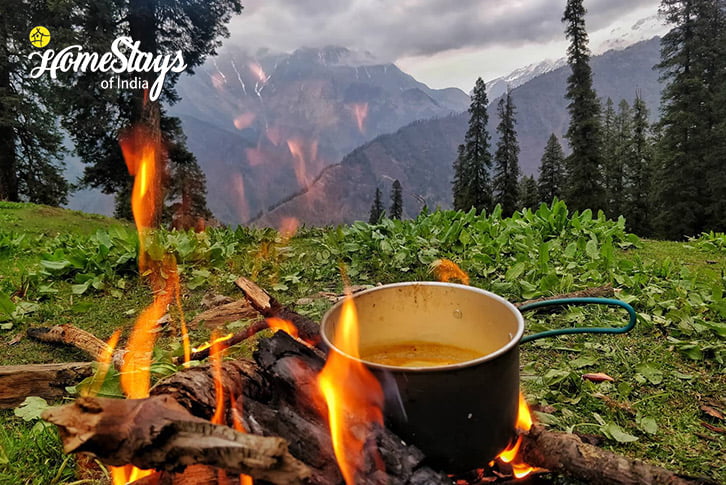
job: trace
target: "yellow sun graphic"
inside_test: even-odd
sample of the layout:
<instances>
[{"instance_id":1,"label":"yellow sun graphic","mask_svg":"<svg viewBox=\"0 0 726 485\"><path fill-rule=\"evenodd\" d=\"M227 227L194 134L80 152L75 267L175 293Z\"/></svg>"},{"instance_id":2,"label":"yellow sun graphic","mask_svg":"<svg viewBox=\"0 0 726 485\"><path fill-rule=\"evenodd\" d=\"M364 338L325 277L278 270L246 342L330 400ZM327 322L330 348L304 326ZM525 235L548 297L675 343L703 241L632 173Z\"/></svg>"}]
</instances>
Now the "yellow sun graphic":
<instances>
[{"instance_id":1,"label":"yellow sun graphic","mask_svg":"<svg viewBox=\"0 0 726 485\"><path fill-rule=\"evenodd\" d=\"M35 47L39 48L43 48L49 43L51 39L51 35L49 31L46 27L42 26L37 26L30 30L29 37L30 41Z\"/></svg>"}]
</instances>

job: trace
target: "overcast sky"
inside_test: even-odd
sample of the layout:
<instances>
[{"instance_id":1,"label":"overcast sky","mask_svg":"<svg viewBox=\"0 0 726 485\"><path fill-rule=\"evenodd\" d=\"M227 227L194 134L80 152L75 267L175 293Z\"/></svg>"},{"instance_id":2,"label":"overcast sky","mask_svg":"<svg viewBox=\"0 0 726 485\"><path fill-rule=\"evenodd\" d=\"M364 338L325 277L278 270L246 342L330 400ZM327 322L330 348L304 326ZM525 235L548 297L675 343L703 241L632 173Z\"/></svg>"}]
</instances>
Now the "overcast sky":
<instances>
[{"instance_id":1,"label":"overcast sky","mask_svg":"<svg viewBox=\"0 0 726 485\"><path fill-rule=\"evenodd\" d=\"M487 80L506 74L517 68L549 58L556 59L564 56L566 47L561 19L566 0L245 0L242 14L234 18L230 25L231 39L225 41L253 50L262 47L288 52L303 46L314 47L337 45L360 51L368 51L381 60L392 61L419 80L435 88L456 86L469 91L478 75ZM593 50L609 38L620 35L640 19L656 15L660 0L584 0L587 10L586 23Z\"/></svg>"}]
</instances>

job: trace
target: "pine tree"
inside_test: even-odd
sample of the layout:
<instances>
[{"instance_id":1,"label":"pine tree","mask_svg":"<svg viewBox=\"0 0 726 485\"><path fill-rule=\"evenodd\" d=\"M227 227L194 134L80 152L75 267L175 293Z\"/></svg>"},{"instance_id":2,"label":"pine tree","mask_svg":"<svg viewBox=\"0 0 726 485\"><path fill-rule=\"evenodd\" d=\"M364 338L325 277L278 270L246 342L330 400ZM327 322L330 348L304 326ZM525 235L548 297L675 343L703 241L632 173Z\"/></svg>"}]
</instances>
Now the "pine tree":
<instances>
[{"instance_id":1,"label":"pine tree","mask_svg":"<svg viewBox=\"0 0 726 485\"><path fill-rule=\"evenodd\" d=\"M661 0L660 13L673 28L661 39L661 78L667 83L661 94L660 136L656 152L656 166L654 200L654 220L656 234L662 237L677 238L697 234L709 228L723 227L724 214L718 207L725 208L724 196L726 179L723 175L723 161L718 153L723 145L724 132L718 131L724 122L724 108L718 105L719 95L724 89L724 71L726 67L726 26L723 0Z\"/></svg>"},{"instance_id":2,"label":"pine tree","mask_svg":"<svg viewBox=\"0 0 726 485\"><path fill-rule=\"evenodd\" d=\"M32 79L28 74L38 61L27 58L33 52L42 52L41 48L33 45L29 40L30 28L39 25L46 26L51 32L51 43L46 48L53 48L57 42L56 37L62 38L68 13L63 3L0 0L0 104L0 200L27 201L51 205L66 203L69 187L62 174L63 168L62 156L64 151L52 108L54 97L52 80L47 75Z\"/></svg>"},{"instance_id":3,"label":"pine tree","mask_svg":"<svg viewBox=\"0 0 726 485\"><path fill-rule=\"evenodd\" d=\"M712 143L712 148L706 159L709 175L707 182L707 189L710 196L706 211L708 225L707 229L726 233L726 76L726 4L725 0L719 0L714 20L714 47L717 53L713 61L721 67L716 69L713 85L713 98L712 107L714 111L714 121Z\"/></svg>"},{"instance_id":4,"label":"pine tree","mask_svg":"<svg viewBox=\"0 0 726 485\"><path fill-rule=\"evenodd\" d=\"M390 218L400 220L403 214L402 195L402 190L400 182L396 179L392 185L392 189L391 196L392 204L390 208Z\"/></svg>"},{"instance_id":5,"label":"pine tree","mask_svg":"<svg viewBox=\"0 0 726 485\"><path fill-rule=\"evenodd\" d=\"M601 178L601 141L600 106L592 82L592 73L589 63L588 35L585 28L583 0L568 0L562 21L566 23L566 37L571 41L567 51L571 74L568 78L566 96L569 101L570 122L566 135L573 152L566 159L567 176L566 199L569 207L576 210L590 209L594 210L603 209L605 202L605 196Z\"/></svg>"},{"instance_id":6,"label":"pine tree","mask_svg":"<svg viewBox=\"0 0 726 485\"><path fill-rule=\"evenodd\" d=\"M492 194L489 171L492 165L490 150L490 136L487 130L488 117L487 108L488 102L484 81L479 77L475 85L469 110L470 115L469 126L465 136L464 144L459 146L457 159L454 163L455 178L453 182L454 210L468 210L473 207L479 211L490 209L492 205Z\"/></svg>"},{"instance_id":7,"label":"pine tree","mask_svg":"<svg viewBox=\"0 0 726 485\"><path fill-rule=\"evenodd\" d=\"M380 188L376 188L375 196L370 210L369 219L369 224L377 224L381 219L385 217L385 211L382 200L382 194Z\"/></svg>"},{"instance_id":8,"label":"pine tree","mask_svg":"<svg viewBox=\"0 0 726 485\"><path fill-rule=\"evenodd\" d=\"M102 73L70 74L63 84L67 85L63 124L73 138L78 155L87 166L80 184L101 188L104 192L116 194L116 214L128 214L128 197L132 180L127 171L118 146L118 136L131 126L145 125L163 146L169 142L176 147L157 161L164 167L162 171L173 177L193 172L201 174L195 158L186 150L184 137L175 132L181 129L179 120L164 113L161 105L174 103L179 99L174 88L180 73L169 72L166 77L161 96L157 101L149 101L143 91L122 91L102 90L100 81L107 75ZM206 56L215 54L220 44L220 37L228 36L226 25L233 13L239 13L242 8L239 0L194 0L169 4L158 0L98 0L83 4L76 12L79 24L78 37L74 43L82 45L90 51L106 51L114 37L125 35L140 42L139 49L154 54L172 53L181 50L188 72L205 61ZM189 190L197 191L193 198L206 206L204 178L193 184L186 184ZM151 85L157 73L137 73ZM168 132L163 127L177 127ZM181 182L168 179L172 184Z\"/></svg>"},{"instance_id":9,"label":"pine tree","mask_svg":"<svg viewBox=\"0 0 726 485\"><path fill-rule=\"evenodd\" d=\"M633 105L632 134L630 151L624 161L625 192L623 213L625 217L628 230L641 235L646 236L651 234L650 183L652 176L652 140L651 140L647 106L641 97L637 95Z\"/></svg>"},{"instance_id":10,"label":"pine tree","mask_svg":"<svg viewBox=\"0 0 726 485\"><path fill-rule=\"evenodd\" d=\"M632 149L632 115L629 104L623 99L619 103L617 112L613 120L611 146L609 150L610 157L604 159L604 170L607 207L606 212L610 217L616 218L623 214L625 191L625 180L624 167Z\"/></svg>"},{"instance_id":11,"label":"pine tree","mask_svg":"<svg viewBox=\"0 0 726 485\"><path fill-rule=\"evenodd\" d=\"M498 102L498 114L500 121L497 127L499 138L494 158L494 176L493 180L494 196L494 204L501 204L503 217L509 217L518 209L519 167L518 159L519 149L515 127L516 121L515 116L516 110L509 92Z\"/></svg>"},{"instance_id":12,"label":"pine tree","mask_svg":"<svg viewBox=\"0 0 726 485\"><path fill-rule=\"evenodd\" d=\"M206 177L199 167L194 156L186 147L186 137L183 132L178 118L168 118L164 117L161 121L170 125L162 127L162 132L166 133L167 139L166 144L171 172L166 193L167 203L165 210L165 222L178 229L184 229L193 228L197 230L204 229L208 220L212 219L212 214L206 206Z\"/></svg>"},{"instance_id":13,"label":"pine tree","mask_svg":"<svg viewBox=\"0 0 726 485\"><path fill-rule=\"evenodd\" d=\"M564 156L562 148L554 132L549 138L546 145L539 170L539 178L538 182L539 200L546 203L550 203L555 198L562 198L563 187L565 182Z\"/></svg>"},{"instance_id":14,"label":"pine tree","mask_svg":"<svg viewBox=\"0 0 726 485\"><path fill-rule=\"evenodd\" d=\"M609 96L605 103L602 120L602 143L601 147L602 159L603 185L605 193L605 212L609 215L613 215L611 208L610 191L611 193L610 180L607 175L612 170L612 166L617 163L616 158L617 145L616 140L616 113L613 101Z\"/></svg>"},{"instance_id":15,"label":"pine tree","mask_svg":"<svg viewBox=\"0 0 726 485\"><path fill-rule=\"evenodd\" d=\"M519 183L519 193L518 206L522 209L534 209L538 207L540 200L537 180L532 176L523 176Z\"/></svg>"}]
</instances>

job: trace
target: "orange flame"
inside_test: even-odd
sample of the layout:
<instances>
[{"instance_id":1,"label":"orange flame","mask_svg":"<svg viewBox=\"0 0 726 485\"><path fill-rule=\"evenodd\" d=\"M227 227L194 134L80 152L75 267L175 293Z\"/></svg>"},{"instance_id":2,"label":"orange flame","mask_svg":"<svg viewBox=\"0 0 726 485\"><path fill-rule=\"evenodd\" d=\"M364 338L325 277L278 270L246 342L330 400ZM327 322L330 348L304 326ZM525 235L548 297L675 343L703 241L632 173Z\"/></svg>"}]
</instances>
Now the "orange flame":
<instances>
[{"instance_id":1,"label":"orange flame","mask_svg":"<svg viewBox=\"0 0 726 485\"><path fill-rule=\"evenodd\" d=\"M523 478L530 474L535 468L521 461L517 456L522 442L522 438L520 434L514 444L509 446L498 455L497 459L504 463L510 464L514 476L518 479ZM518 414L516 424L516 429L521 432L528 432L533 423L533 420L524 396L520 392L519 399Z\"/></svg>"},{"instance_id":2,"label":"orange flame","mask_svg":"<svg viewBox=\"0 0 726 485\"><path fill-rule=\"evenodd\" d=\"M254 112L246 112L236 117L233 122L235 128L239 130L243 130L248 127L255 121L256 115Z\"/></svg>"},{"instance_id":3,"label":"orange flame","mask_svg":"<svg viewBox=\"0 0 726 485\"><path fill-rule=\"evenodd\" d=\"M246 221L249 217L250 213L249 205L245 193L245 186L243 177L239 173L235 173L231 174L230 181L232 188L232 193L236 201L235 208L238 216L242 221Z\"/></svg>"},{"instance_id":4,"label":"orange flame","mask_svg":"<svg viewBox=\"0 0 726 485\"><path fill-rule=\"evenodd\" d=\"M293 337L298 339L298 330L296 326L290 321L275 317L271 317L265 319L270 329L277 330L281 330L287 333Z\"/></svg>"},{"instance_id":5,"label":"orange flame","mask_svg":"<svg viewBox=\"0 0 726 485\"><path fill-rule=\"evenodd\" d=\"M148 396L150 387L150 373L152 354L155 342L155 331L159 321L178 292L179 284L179 277L174 259L170 258L152 263L147 260L145 245L149 230L155 226L161 202L162 153L159 135L149 128L140 125L128 131L121 138L120 143L123 155L130 174L135 177L131 203L140 243L139 266L141 274L149 273L154 294L154 302L143 311L137 320L127 343L127 350L121 370L120 381L122 389L128 398L143 398ZM119 467L111 467L112 482L116 485L125 484L153 474L155 470L142 470L130 465Z\"/></svg>"},{"instance_id":6,"label":"orange flame","mask_svg":"<svg viewBox=\"0 0 726 485\"><path fill-rule=\"evenodd\" d=\"M303 187L309 186L308 163L311 162L316 161L318 144L317 140L312 141L309 145L305 145L302 140L295 138L287 139L288 148L293 158L293 166L298 183ZM307 151L309 155L309 158L305 156Z\"/></svg>"},{"instance_id":7,"label":"orange flame","mask_svg":"<svg viewBox=\"0 0 726 485\"><path fill-rule=\"evenodd\" d=\"M234 429L240 432L245 433L247 432L244 426L243 420L238 407L242 408L241 407L241 396L237 401L237 406L232 406L232 413L233 425ZM241 474L239 478L240 485L253 485L253 481L252 477L244 474Z\"/></svg>"},{"instance_id":8,"label":"orange flame","mask_svg":"<svg viewBox=\"0 0 726 485\"><path fill-rule=\"evenodd\" d=\"M108 340L106 348L104 348L102 353L99 357L97 371L91 384L81 395L85 397L91 397L97 395L101 388L108 372L113 357L113 353L120 337L121 331L117 329Z\"/></svg>"},{"instance_id":9,"label":"orange flame","mask_svg":"<svg viewBox=\"0 0 726 485\"><path fill-rule=\"evenodd\" d=\"M233 335L233 333L230 333L221 337L216 335L216 332L213 332L210 341L203 344L201 346L192 348L192 351L195 353L206 349L214 346L222 342L230 339ZM219 351L223 346L218 346L216 351ZM215 352L214 348L210 353Z\"/></svg>"},{"instance_id":10,"label":"orange flame","mask_svg":"<svg viewBox=\"0 0 726 485\"><path fill-rule=\"evenodd\" d=\"M443 282L458 281L465 285L469 285L470 280L468 274L466 273L455 263L447 259L439 259L431 263L431 267L437 279L438 280Z\"/></svg>"},{"instance_id":11,"label":"orange flame","mask_svg":"<svg viewBox=\"0 0 726 485\"><path fill-rule=\"evenodd\" d=\"M364 463L363 448L371 427L375 423L382 424L383 420L381 411L382 391L379 383L360 361L354 359L359 359L359 338L357 313L351 297L347 295L344 301L339 322L336 327L333 342L335 347L346 354L346 356L334 350L329 353L325 366L318 377L318 386L327 404L329 424L335 455L346 485L354 485L356 476ZM373 462L380 463L380 457L376 456Z\"/></svg>"},{"instance_id":12,"label":"orange flame","mask_svg":"<svg viewBox=\"0 0 726 485\"><path fill-rule=\"evenodd\" d=\"M298 218L288 216L284 216L281 220L279 229L278 231L283 241L288 241L295 233L299 227L300 224Z\"/></svg>"},{"instance_id":13,"label":"orange flame","mask_svg":"<svg viewBox=\"0 0 726 485\"><path fill-rule=\"evenodd\" d=\"M210 358L212 365L215 393L215 411L210 421L215 424L225 424L224 413L225 415L224 398L224 391L222 379L222 357L224 348L220 345L222 340L216 337L216 329L212 334L212 341L210 354Z\"/></svg>"},{"instance_id":14,"label":"orange flame","mask_svg":"<svg viewBox=\"0 0 726 485\"><path fill-rule=\"evenodd\" d=\"M250 70L260 83L264 84L269 80L269 76L265 72L260 64L256 62L249 62L248 66Z\"/></svg>"},{"instance_id":15,"label":"orange flame","mask_svg":"<svg viewBox=\"0 0 726 485\"><path fill-rule=\"evenodd\" d=\"M350 105L355 122L356 121L358 129L361 134L364 134L365 122L367 118L368 112L368 103L367 102L363 103L354 103Z\"/></svg>"}]
</instances>

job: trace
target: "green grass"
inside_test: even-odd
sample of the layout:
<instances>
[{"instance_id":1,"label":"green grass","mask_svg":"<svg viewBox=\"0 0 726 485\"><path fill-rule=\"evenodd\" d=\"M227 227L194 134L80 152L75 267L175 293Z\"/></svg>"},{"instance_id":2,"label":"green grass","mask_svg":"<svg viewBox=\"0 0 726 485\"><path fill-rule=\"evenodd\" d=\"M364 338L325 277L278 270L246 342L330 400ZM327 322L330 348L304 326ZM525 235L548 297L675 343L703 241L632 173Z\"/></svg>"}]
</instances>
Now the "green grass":
<instances>
[{"instance_id":1,"label":"green grass","mask_svg":"<svg viewBox=\"0 0 726 485\"><path fill-rule=\"evenodd\" d=\"M413 222L386 221L376 226L361 224L339 228L304 228L290 241L271 230L219 230L200 236L183 233L163 233L150 244L150 254L173 253L180 264L183 287L183 307L188 320L199 312L202 295L212 293L240 297L232 282L240 274L254 278L285 304L294 304L300 297L311 297L295 309L317 320L332 303L318 294L323 291L341 292L340 263L346 267L352 284L372 284L433 278L429 263L443 256L455 261L472 276L472 283L516 301L612 282L619 290L619 297L632 303L641 316L635 330L626 336L572 336L521 344L522 386L529 402L546 411L538 416L553 428L601 436L603 447L691 475L701 475L726 483L726 436L702 426L703 421L719 428L726 425L699 409L708 399L717 400L726 396L725 336L723 332L726 253L718 244L685 243L645 240L639 242L624 233L621 225L584 214L574 217L560 206L511 219L437 213ZM13 221L14 226L0 225L0 297L4 293L14 305L31 304L27 313L4 319L0 304L1 365L83 360L87 357L72 349L45 345L22 337L28 327L72 323L105 339L118 327L124 330L122 341L151 299L149 284L121 260L136 249L127 245L128 226L109 219L40 206L0 204L0 222ZM0 473L0 483L68 483L83 477L74 459L65 461L56 436L49 430L39 430L7 411L0 413ZM557 314L527 314L527 333L570 325L620 325L625 319L619 311L574 307ZM158 345L160 357L179 350L177 339L163 331ZM604 372L616 380L597 384L582 379L582 373ZM208 339L209 329L201 328L191 333L195 345ZM232 355L249 355L251 346L243 346Z\"/></svg>"}]
</instances>

